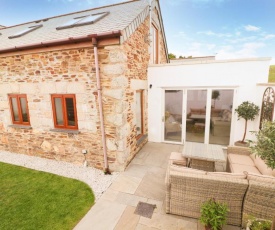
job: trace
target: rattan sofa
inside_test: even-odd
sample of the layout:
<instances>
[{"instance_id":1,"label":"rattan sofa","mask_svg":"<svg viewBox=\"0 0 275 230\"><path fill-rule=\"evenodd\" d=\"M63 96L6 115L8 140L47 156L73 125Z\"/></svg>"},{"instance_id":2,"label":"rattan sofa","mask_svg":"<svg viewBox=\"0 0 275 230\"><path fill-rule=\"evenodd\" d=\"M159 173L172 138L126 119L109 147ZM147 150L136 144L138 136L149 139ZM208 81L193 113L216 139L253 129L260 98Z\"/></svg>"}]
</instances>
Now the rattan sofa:
<instances>
[{"instance_id":1,"label":"rattan sofa","mask_svg":"<svg viewBox=\"0 0 275 230\"><path fill-rule=\"evenodd\" d=\"M166 186L166 212L168 213L195 218L200 218L200 208L202 203L210 198L214 198L219 201L225 202L228 204L230 211L228 215L227 223L233 225L241 226L245 227L249 215L250 215L260 218L273 220L271 219L275 214L275 177L248 172L233 172L206 172L201 170L191 169L183 166L185 165L176 165L174 160L170 159L167 169L165 182ZM249 152L249 150L240 148L240 153ZM236 154L238 149L234 148ZM230 152L232 149L228 148Z\"/></svg>"}]
</instances>

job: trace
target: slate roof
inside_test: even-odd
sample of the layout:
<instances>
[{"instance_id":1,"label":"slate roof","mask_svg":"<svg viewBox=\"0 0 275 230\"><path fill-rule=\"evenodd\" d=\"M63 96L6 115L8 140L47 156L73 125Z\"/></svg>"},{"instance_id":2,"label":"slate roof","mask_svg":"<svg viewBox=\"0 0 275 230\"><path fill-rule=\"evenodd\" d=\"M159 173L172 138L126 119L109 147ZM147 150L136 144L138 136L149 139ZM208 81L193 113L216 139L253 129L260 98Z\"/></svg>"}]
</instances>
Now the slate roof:
<instances>
[{"instance_id":1,"label":"slate roof","mask_svg":"<svg viewBox=\"0 0 275 230\"><path fill-rule=\"evenodd\" d=\"M58 16L12 26L3 28L0 28L0 50L40 43L42 42L60 40L72 37L77 37L92 34L100 34L113 31L122 31L122 35L121 40L123 41L127 39L134 31L145 19L148 16L149 12L148 0L132 1L101 7L73 13ZM86 25L58 30L55 28L62 25L74 18L94 14L101 13L103 12L109 12L109 14L93 24ZM43 25L43 26L31 32L19 37L13 38L8 38L11 36L29 27L39 25Z\"/></svg>"}]
</instances>

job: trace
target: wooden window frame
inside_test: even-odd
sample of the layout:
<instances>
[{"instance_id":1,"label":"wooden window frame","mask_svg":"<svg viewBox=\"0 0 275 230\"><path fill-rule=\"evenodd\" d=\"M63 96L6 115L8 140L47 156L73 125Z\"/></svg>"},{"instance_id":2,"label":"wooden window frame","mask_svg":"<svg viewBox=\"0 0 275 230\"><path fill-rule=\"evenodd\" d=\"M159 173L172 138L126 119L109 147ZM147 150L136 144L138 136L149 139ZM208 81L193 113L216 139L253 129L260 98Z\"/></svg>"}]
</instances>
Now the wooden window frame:
<instances>
[{"instance_id":1,"label":"wooden window frame","mask_svg":"<svg viewBox=\"0 0 275 230\"><path fill-rule=\"evenodd\" d=\"M141 113L141 133L135 137L137 138L135 139L140 139L144 134L144 90L136 90L136 93L140 93L140 103L141 109L140 107L141 111L140 109Z\"/></svg>"},{"instance_id":2,"label":"wooden window frame","mask_svg":"<svg viewBox=\"0 0 275 230\"><path fill-rule=\"evenodd\" d=\"M27 95L25 94L9 94L8 96L9 100L11 115L12 119L12 123L16 125L30 125L30 119L28 105ZM28 122L24 122L23 119L21 104L20 100L21 98L25 98L26 100L26 107ZM12 102L12 98L16 98L17 102L17 106L18 112L19 121L15 121L15 119L13 107Z\"/></svg>"},{"instance_id":3,"label":"wooden window frame","mask_svg":"<svg viewBox=\"0 0 275 230\"><path fill-rule=\"evenodd\" d=\"M152 63L154 64L158 64L159 62L159 32L157 27L152 23L152 41L153 39L152 44Z\"/></svg>"},{"instance_id":4,"label":"wooden window frame","mask_svg":"<svg viewBox=\"0 0 275 230\"><path fill-rule=\"evenodd\" d=\"M52 105L53 117L54 123L54 127L58 129L71 129L75 130L78 129L78 123L76 105L76 99L75 94L52 94L51 97ZM70 125L68 125L67 112L66 101L65 103L66 98L71 98L73 99L74 113L75 120L75 124L74 126ZM64 125L58 125L57 123L57 119L55 105L55 98L61 98L62 105L63 117Z\"/></svg>"}]
</instances>

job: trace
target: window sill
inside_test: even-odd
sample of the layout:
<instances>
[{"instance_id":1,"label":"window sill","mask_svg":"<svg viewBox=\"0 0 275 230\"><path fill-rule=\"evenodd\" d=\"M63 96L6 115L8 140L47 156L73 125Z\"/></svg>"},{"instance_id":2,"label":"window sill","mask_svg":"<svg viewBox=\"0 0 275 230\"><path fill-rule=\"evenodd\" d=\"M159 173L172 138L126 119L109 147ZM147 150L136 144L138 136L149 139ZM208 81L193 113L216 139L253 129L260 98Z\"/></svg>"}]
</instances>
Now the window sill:
<instances>
[{"instance_id":1,"label":"window sill","mask_svg":"<svg viewBox=\"0 0 275 230\"><path fill-rule=\"evenodd\" d=\"M65 129L50 129L50 131L55 132L59 132L73 134L78 134L81 132L79 130L75 130Z\"/></svg>"},{"instance_id":2,"label":"window sill","mask_svg":"<svg viewBox=\"0 0 275 230\"><path fill-rule=\"evenodd\" d=\"M11 125L8 125L8 127L19 129L32 129L32 127L28 125L20 125L15 124Z\"/></svg>"}]
</instances>

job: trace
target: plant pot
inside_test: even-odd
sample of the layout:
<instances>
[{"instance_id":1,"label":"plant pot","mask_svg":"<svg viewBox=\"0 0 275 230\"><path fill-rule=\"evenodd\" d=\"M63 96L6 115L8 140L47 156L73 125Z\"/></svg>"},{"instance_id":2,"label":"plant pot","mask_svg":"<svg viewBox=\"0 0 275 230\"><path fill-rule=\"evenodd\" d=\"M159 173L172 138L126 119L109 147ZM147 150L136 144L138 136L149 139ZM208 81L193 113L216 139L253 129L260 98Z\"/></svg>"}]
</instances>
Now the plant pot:
<instances>
[{"instance_id":1,"label":"plant pot","mask_svg":"<svg viewBox=\"0 0 275 230\"><path fill-rule=\"evenodd\" d=\"M205 230L212 230L212 227L210 226L205 226ZM219 229L222 230L222 228Z\"/></svg>"},{"instance_id":2,"label":"plant pot","mask_svg":"<svg viewBox=\"0 0 275 230\"><path fill-rule=\"evenodd\" d=\"M249 147L249 143L247 142L237 141L233 144L235 144L235 146L245 147Z\"/></svg>"}]
</instances>

